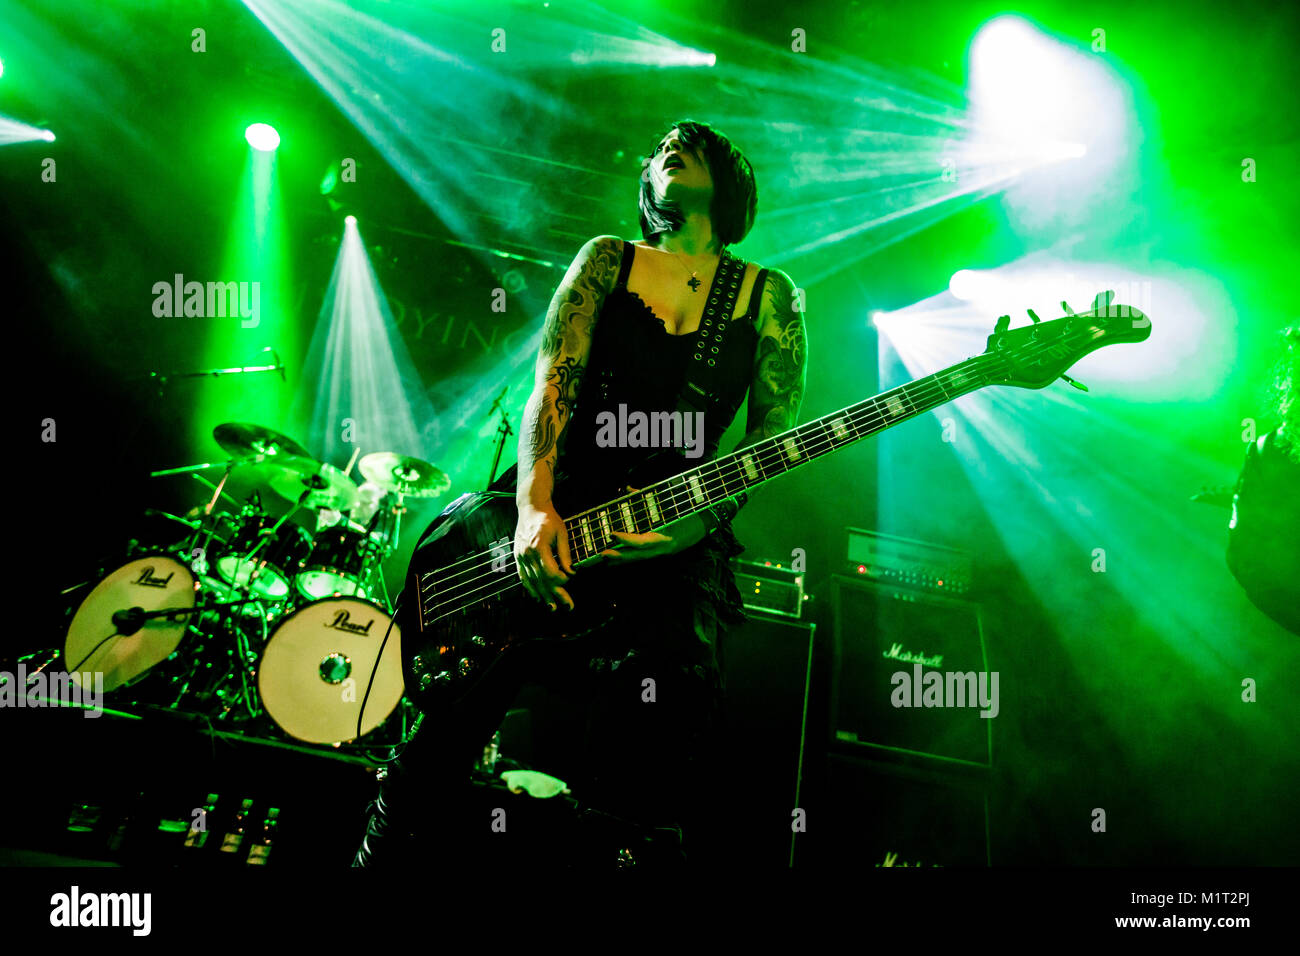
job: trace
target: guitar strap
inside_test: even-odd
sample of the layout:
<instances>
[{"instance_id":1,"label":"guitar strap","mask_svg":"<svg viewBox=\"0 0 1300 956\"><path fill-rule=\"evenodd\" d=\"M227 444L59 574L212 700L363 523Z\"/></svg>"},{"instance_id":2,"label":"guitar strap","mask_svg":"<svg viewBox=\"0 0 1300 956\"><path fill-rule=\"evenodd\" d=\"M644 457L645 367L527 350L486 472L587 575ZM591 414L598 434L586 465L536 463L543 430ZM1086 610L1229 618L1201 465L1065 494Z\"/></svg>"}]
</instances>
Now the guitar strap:
<instances>
[{"instance_id":1,"label":"guitar strap","mask_svg":"<svg viewBox=\"0 0 1300 956\"><path fill-rule=\"evenodd\" d=\"M723 365L719 361L725 349L735 342L734 328L752 317L748 311L743 318L733 320L735 304L746 269L746 262L724 251L715 274L699 329L695 334L695 349L688 368L686 380L678 399L677 410L684 415L704 412L706 445L710 456L716 452L723 434L739 407L727 407L719 379ZM760 291L764 276L760 275L755 285L755 297Z\"/></svg>"}]
</instances>

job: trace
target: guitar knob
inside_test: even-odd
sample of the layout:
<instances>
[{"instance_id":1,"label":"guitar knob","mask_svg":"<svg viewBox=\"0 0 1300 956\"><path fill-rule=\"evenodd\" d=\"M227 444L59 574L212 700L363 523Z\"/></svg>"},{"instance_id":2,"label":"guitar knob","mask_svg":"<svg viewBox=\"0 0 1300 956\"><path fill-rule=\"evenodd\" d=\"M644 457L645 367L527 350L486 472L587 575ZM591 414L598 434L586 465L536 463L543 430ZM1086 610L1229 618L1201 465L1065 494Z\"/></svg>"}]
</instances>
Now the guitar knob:
<instances>
[{"instance_id":1,"label":"guitar knob","mask_svg":"<svg viewBox=\"0 0 1300 956\"><path fill-rule=\"evenodd\" d=\"M469 675L475 668L475 664L467 657L463 657L458 663L458 669L460 676L464 677Z\"/></svg>"},{"instance_id":2,"label":"guitar knob","mask_svg":"<svg viewBox=\"0 0 1300 956\"><path fill-rule=\"evenodd\" d=\"M470 639L470 643L477 649L486 649L487 645L487 639L480 635L475 635Z\"/></svg>"}]
</instances>

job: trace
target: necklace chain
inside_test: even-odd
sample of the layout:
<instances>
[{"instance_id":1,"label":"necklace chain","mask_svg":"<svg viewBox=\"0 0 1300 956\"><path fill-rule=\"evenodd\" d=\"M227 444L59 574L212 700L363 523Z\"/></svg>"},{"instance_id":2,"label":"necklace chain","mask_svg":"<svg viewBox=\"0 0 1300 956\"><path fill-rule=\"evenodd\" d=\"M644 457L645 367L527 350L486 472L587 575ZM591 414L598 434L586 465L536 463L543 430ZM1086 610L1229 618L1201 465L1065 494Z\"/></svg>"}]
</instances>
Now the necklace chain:
<instances>
[{"instance_id":1,"label":"necklace chain","mask_svg":"<svg viewBox=\"0 0 1300 956\"><path fill-rule=\"evenodd\" d=\"M690 286L692 292L697 292L701 283L698 277L698 270L690 270L690 277L687 281L687 285ZM685 263L680 259L679 254L671 252L670 250L665 250L678 261L684 271L688 271ZM718 261L720 264L722 258L726 253L725 246L719 254Z\"/></svg>"}]
</instances>

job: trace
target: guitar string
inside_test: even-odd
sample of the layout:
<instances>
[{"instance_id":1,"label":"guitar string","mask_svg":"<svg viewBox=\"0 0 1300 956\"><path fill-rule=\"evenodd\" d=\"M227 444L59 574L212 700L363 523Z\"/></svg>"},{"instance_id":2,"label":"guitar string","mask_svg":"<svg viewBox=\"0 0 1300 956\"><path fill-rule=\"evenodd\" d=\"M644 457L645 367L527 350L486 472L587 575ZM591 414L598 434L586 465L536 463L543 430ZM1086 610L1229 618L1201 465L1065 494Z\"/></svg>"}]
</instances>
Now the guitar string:
<instances>
[{"instance_id":1,"label":"guitar string","mask_svg":"<svg viewBox=\"0 0 1300 956\"><path fill-rule=\"evenodd\" d=\"M879 401L894 392L900 391L915 383L908 383L908 385L900 386L858 404L866 406L858 412L846 417L854 420L855 429L868 419L875 419L879 421L884 421L894 416L880 414L878 409ZM476 577L460 583L451 591L444 591L443 594L447 595L449 599L430 605L424 609L428 612L435 612L442 606L459 597L467 597L485 589L491 585L484 585L465 591L461 590L465 584L471 584L486 577L499 577L502 571L491 571L486 574L481 574ZM512 575L504 586L496 589L481 597L476 597L468 604L462 605L449 611L444 611L436 615L435 620L456 613L472 604L505 591L517 586L522 586L522 582L516 574ZM939 377L942 373L932 373L933 381L914 393L916 398L926 401L937 392L944 395L949 401L958 396L948 396L947 390L942 387L942 383ZM826 450L833 450L837 447L837 443L830 435L816 438L814 444L802 443L804 449L811 452L812 457L817 457ZM593 512L603 510L616 510L615 506L620 499L607 503L569 517L565 519L566 525ZM1006 365L1007 359L1006 355L993 355L991 363L986 356L975 356L967 362L978 362L983 359L986 366ZM768 440L772 445L770 453L766 453L770 465L772 457L781 458L780 451L780 435ZM738 451L709 464L716 471L720 471L722 465L726 464L738 454ZM722 490L724 494L727 490L726 480L718 474L707 479L701 471L701 481L718 480L722 482ZM666 497L675 504L683 498L689 499L690 495L686 493L674 493ZM449 568L484 555L495 554L491 551L486 551L462 560L446 567ZM1037 351L1063 344L1060 342L1053 343L1037 343ZM844 443L840 443L841 448L870 436L855 436ZM780 472L783 474L808 462L804 461L794 464ZM795 431L808 428L821 419L803 425L790 430ZM647 489L642 489L634 494L641 495L657 486L651 486ZM1090 329L1081 333L1086 337L1095 337ZM664 484L675 480L680 476L673 476L659 484ZM571 539L573 536L573 530L566 526L566 531ZM471 571L483 567L482 562L473 568L467 570ZM440 578L435 584L443 583L448 579ZM821 422L824 433L828 422ZM982 383L976 387L981 388L992 383ZM452 580L461 575L450 576ZM991 366L988 371L996 371ZM1069 337L1063 335L1062 340ZM831 416L821 416L826 419ZM646 510L642 504L642 511ZM420 591L426 590L422 586ZM492 563L497 562L495 557ZM915 401L911 402L915 407ZM1024 350L1028 353L1031 350ZM731 464L736 464L733 460Z\"/></svg>"},{"instance_id":2,"label":"guitar string","mask_svg":"<svg viewBox=\"0 0 1300 956\"><path fill-rule=\"evenodd\" d=\"M467 581L457 581L462 575L483 569L484 562L480 560L471 568L448 575L444 572L464 563L492 555L491 564L497 564L502 556L499 551L488 550L473 555L447 566L428 572L424 575L440 574L437 583L464 585L488 576L480 573ZM785 460L781 452L780 435L763 443L772 442L772 447L749 456L757 462L758 469L765 472L775 463ZM571 548L578 542L575 522L598 510L617 510L617 505L621 498L614 501L564 518L566 531L570 539ZM843 417L856 429L859 425L872 424L885 420L890 416L881 414L876 410L865 408ZM811 431L801 446L808 453L815 456L827 448L834 448L837 443L825 434L823 429L823 433L814 438ZM656 495L656 500L674 506L691 500L689 492L665 491ZM728 489L728 481L719 474L708 475L701 471L700 477L701 483L710 492L712 483L719 482L724 495ZM702 467L718 472L737 452ZM629 506L640 511L635 517L649 518L648 506L638 502ZM855 435L849 441L839 443L846 445L869 436ZM923 389L929 395L935 392L935 382ZM656 486L650 486L635 493L641 495L651 492ZM797 427L808 430L813 422ZM491 574L501 573L505 569L499 568ZM921 398L923 392L917 391L916 397ZM674 481L675 476L666 481ZM938 389L946 394L946 390ZM876 419L868 423L868 419ZM739 465L732 461L733 466Z\"/></svg>"},{"instance_id":3,"label":"guitar string","mask_svg":"<svg viewBox=\"0 0 1300 956\"><path fill-rule=\"evenodd\" d=\"M915 392L913 397L927 400L934 395L934 388L938 387L945 397L945 401L937 404L943 404L960 396L963 392L950 396L940 377L945 372L953 371L965 365L978 363L994 374L1006 370L996 366L1005 366L1008 360L1004 353L993 354L982 353L952 367L924 378L934 379ZM680 485L685 485L680 474L665 479L655 484L565 518L566 523L580 519L599 511L616 511L621 502L629 499L632 507L642 506L636 499L660 487L676 482ZM738 458L745 449L740 449L700 467L697 471L702 481L706 482L716 480L722 481L722 490L725 494L728 490L726 480L720 473L726 467L738 468ZM824 431L828 422L833 424L834 420L832 416L839 413L832 413L789 430L785 433L766 440L761 444L769 446L767 451L759 454L767 457L762 459L763 463L771 464L773 454L780 460L780 447L784 440L790 440L794 437L790 433L808 429L819 423ZM877 412L882 403L888 404L887 399L914 386L921 380L917 380L884 392L848 408L862 406L848 417L861 420L863 415ZM1062 335L1059 342L1035 342L1033 348L1022 346L1023 357L1055 347L1071 337L1095 338L1095 326L1087 329ZM674 492L667 497L675 504L690 496L688 492ZM855 436L844 444L850 444L867 436ZM742 490L749 487L742 479L740 482ZM893 417L892 415L881 415L881 421ZM975 387L979 388L992 383L984 382ZM826 445L822 445L817 448L819 455ZM836 442L831 439L828 444L833 448ZM760 481L752 484L758 484L767 479L765 475ZM709 470L720 474L708 475ZM909 404L916 404L909 396ZM751 453L751 457L760 457ZM848 411L841 408L840 412Z\"/></svg>"},{"instance_id":4,"label":"guitar string","mask_svg":"<svg viewBox=\"0 0 1300 956\"><path fill-rule=\"evenodd\" d=\"M634 499L655 492L656 501L665 501L672 505L677 505L692 498L688 491L655 490L662 485L680 481L681 475L676 475L621 497L564 518L566 525L603 510L615 510L623 500L631 498L630 506L641 509L645 517L649 517L647 506ZM784 459L781 450L783 435L811 428L819 419L796 427L762 442L763 448L758 445L748 446L751 452L749 456L761 471ZM697 470L702 484L707 485L712 482L721 482L724 494L728 489L728 480L720 474L726 468L740 469L738 458L745 449L739 449L711 462L706 463ZM863 407L844 416L845 420L853 422L855 428L866 423L864 417L877 413L880 402L914 383L908 383L856 404ZM495 561L502 557L498 548L491 548L471 554L457 561L424 574L441 574L440 581L452 580L479 567L481 563L470 569L450 575L445 573L463 564L491 555ZM924 393L928 399L936 386L947 397L947 391L937 379L920 390L914 393L918 399ZM579 544L580 540L576 527L567 529L572 544ZM759 481L748 484L741 480L741 491L767 480L764 475ZM849 443L869 436L853 436ZM801 446L810 450L813 446L804 441ZM881 414L878 418L883 421L892 416ZM846 412L858 406L849 406L839 412ZM819 445L815 450L819 454L824 446ZM824 440L831 446L836 443L832 440ZM949 396L950 400L961 395ZM812 440L811 432L807 439Z\"/></svg>"},{"instance_id":5,"label":"guitar string","mask_svg":"<svg viewBox=\"0 0 1300 956\"><path fill-rule=\"evenodd\" d=\"M478 594L492 585L486 584L466 590L466 585L471 585L486 578L498 578L504 573L508 573L509 568L502 568L498 570L488 570L464 581L457 581L452 589L443 590L437 594L445 599L426 606L426 612L436 615L435 619L451 614L471 605L465 604L448 611L437 613L442 606L458 599L472 597L471 604L477 602L513 587L523 585L516 573L511 575L505 587L494 589L483 595ZM870 436L855 436L847 442L837 443L828 437L818 437L802 444L803 448L811 460L825 450L837 447L843 447ZM489 567L496 562L480 562L472 568L453 576L449 579L445 577L440 578L433 584L446 584L463 574ZM773 449L768 456L767 465L772 465L777 459L783 460L778 449ZM566 531L572 539L572 523L581 515L576 515L565 519ZM885 421L890 416L872 415L864 412L855 417L875 419L877 421ZM675 503L683 500L690 501L690 494L683 493L669 496ZM782 475L807 462L798 462L783 470ZM593 510L609 509L609 504ZM725 481L722 491L726 491ZM492 553L482 551L483 555ZM615 542L611 547L617 547ZM854 428L858 427L855 421ZM422 587L422 591L427 590Z\"/></svg>"},{"instance_id":6,"label":"guitar string","mask_svg":"<svg viewBox=\"0 0 1300 956\"><path fill-rule=\"evenodd\" d=\"M486 574L481 574L467 581L460 582L450 590L441 592L448 597L446 600L427 606L425 610L431 612L435 611L450 601L462 596L475 595L490 585L481 585L468 591L462 590L464 585L473 583L486 577L496 577L500 575L501 571L493 571ZM893 389L858 404L868 406L847 417L855 421L855 428L867 419L875 419L882 421L894 416L879 414L878 407L880 399L890 394L890 392L898 391L909 386L900 386L899 388ZM926 401L935 395L936 390L943 394L948 401L960 396L949 396L946 389L943 388L939 375L943 373L933 373L934 380L915 393L915 397ZM828 449L833 450L837 447L837 442L828 435L824 437L820 436L813 442L805 442L803 445L804 449L810 451L815 458ZM505 587L499 588L490 592L483 597L490 597L516 586L521 586L523 582L518 579L517 574L511 576ZM977 356L967 361L978 361L985 358L984 364L988 366L995 366L999 364L1005 364L1007 360L1005 355L997 355L990 357L995 361L989 362L988 360L989 356ZM578 514L565 519L567 525L571 522L594 511L605 510L610 510L617 502L611 502ZM780 455L779 447L780 443L778 440L782 436L776 436L775 439L767 440L773 444L771 450L779 459ZM870 436L855 436L847 442L840 443L839 447L844 447ZM728 460L733 458L738 453L732 453L722 459L710 464L719 466L728 462ZM466 604L452 610L443 612L436 617L440 618L452 613L455 613L470 605ZM1041 343L1037 346L1038 352L1062 343ZM683 498L689 498L689 495L684 494L678 495L675 494L668 497L675 502ZM713 478L705 480L721 480L723 494L727 491L726 481L717 476ZM804 461L792 465L781 472L783 474L808 462ZM491 552L481 552L480 555L475 555L456 563L462 563L466 560L472 560L481 555L493 553ZM795 431L808 428L815 423L811 422L790 431ZM1091 330L1082 333L1086 336L1090 336L1095 338ZM473 568L467 570L473 571L484 566L480 563ZM433 584L445 583L447 579L441 578ZM567 527L566 529L571 539L573 536L573 531ZM664 481L669 483L680 476L675 476ZM824 434L825 432L827 423L822 422L822 428ZM471 603L484 599L481 597L476 597ZM643 494L647 489L643 489L635 494ZM976 388L983 387L989 383L983 383ZM422 599L424 598L423 591L426 589L422 587ZM460 575L452 575L452 580ZM830 416L823 416L823 418L830 418ZM920 414L920 412L914 412L914 414ZM447 567L453 567L456 565L451 565ZM430 572L436 574L438 571ZM995 369L990 369L990 371L995 371ZM767 456L770 460L771 455ZM907 383L911 385L916 383Z\"/></svg>"}]
</instances>

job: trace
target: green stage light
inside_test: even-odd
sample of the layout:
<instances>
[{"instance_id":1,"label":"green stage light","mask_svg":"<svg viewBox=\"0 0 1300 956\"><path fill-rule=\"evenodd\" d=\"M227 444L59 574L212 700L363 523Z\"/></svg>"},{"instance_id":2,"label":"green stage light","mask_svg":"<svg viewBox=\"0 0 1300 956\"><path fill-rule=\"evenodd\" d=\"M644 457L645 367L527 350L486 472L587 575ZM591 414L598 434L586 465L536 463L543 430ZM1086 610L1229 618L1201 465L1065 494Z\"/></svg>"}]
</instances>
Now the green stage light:
<instances>
[{"instance_id":1,"label":"green stage light","mask_svg":"<svg viewBox=\"0 0 1300 956\"><path fill-rule=\"evenodd\" d=\"M277 131L269 125L264 123L255 123L246 128L245 137L251 147L259 151L270 152L275 150L280 144L280 137Z\"/></svg>"}]
</instances>

